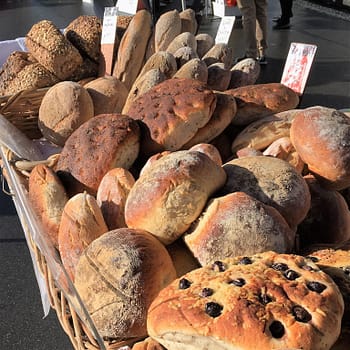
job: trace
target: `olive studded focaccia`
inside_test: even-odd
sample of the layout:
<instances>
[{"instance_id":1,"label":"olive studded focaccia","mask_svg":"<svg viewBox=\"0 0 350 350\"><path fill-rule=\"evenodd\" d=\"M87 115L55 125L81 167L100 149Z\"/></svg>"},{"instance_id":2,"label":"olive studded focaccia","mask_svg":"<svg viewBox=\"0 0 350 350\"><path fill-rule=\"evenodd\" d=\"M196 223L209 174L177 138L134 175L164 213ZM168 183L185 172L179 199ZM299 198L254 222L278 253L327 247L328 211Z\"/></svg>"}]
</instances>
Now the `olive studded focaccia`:
<instances>
[{"instance_id":1,"label":"olive studded focaccia","mask_svg":"<svg viewBox=\"0 0 350 350\"><path fill-rule=\"evenodd\" d=\"M344 308L344 303L338 288L330 277L319 269L312 261L297 255L287 254L279 254L270 251L252 256L229 258L192 271L173 282L160 292L149 308L147 322L149 335L169 350L198 350L202 349L211 350L255 350L288 349L321 350L330 349L340 334L341 320Z\"/></svg>"}]
</instances>

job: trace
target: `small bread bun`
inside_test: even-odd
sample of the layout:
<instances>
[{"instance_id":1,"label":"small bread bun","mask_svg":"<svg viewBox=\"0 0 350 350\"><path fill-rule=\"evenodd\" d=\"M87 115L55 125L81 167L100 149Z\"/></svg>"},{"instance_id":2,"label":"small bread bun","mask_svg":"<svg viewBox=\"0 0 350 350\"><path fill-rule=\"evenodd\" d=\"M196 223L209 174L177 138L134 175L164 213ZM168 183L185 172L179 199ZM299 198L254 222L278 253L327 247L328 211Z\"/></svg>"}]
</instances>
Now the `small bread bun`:
<instances>
[{"instance_id":1,"label":"small bread bun","mask_svg":"<svg viewBox=\"0 0 350 350\"><path fill-rule=\"evenodd\" d=\"M203 266L212 262L226 258L242 255L249 255L271 250L281 253L286 253L290 252L294 246L295 234L282 216L276 209L261 202L242 192L235 192L222 197L216 198L209 202L198 221L189 229L184 237L186 243L191 251L201 264Z\"/></svg>"},{"instance_id":2,"label":"small bread bun","mask_svg":"<svg viewBox=\"0 0 350 350\"><path fill-rule=\"evenodd\" d=\"M38 125L44 137L56 145L63 146L70 135L81 125L90 119L94 116L94 111L93 102L88 92L79 83L70 81L64 81L56 84L49 89L44 96L39 109Z\"/></svg>"},{"instance_id":3,"label":"small bread bun","mask_svg":"<svg viewBox=\"0 0 350 350\"><path fill-rule=\"evenodd\" d=\"M104 337L120 339L143 337L147 337L146 323L148 307L160 291L176 278L176 272L170 257L164 246L148 232L125 228L121 228L106 233L92 242L85 250L79 260L76 270L75 286L99 333Z\"/></svg>"},{"instance_id":4,"label":"small bread bun","mask_svg":"<svg viewBox=\"0 0 350 350\"><path fill-rule=\"evenodd\" d=\"M221 156L218 150L214 145L205 143L200 143L193 146L188 150L192 151L196 151L201 152L205 154L216 163L220 166L222 165L222 161Z\"/></svg>"},{"instance_id":5,"label":"small bread bun","mask_svg":"<svg viewBox=\"0 0 350 350\"><path fill-rule=\"evenodd\" d=\"M315 175L323 186L335 190L341 190L350 186L350 154L349 150L350 138L350 118L343 113L334 109L320 106L316 106L307 108L299 112L294 119L290 131L291 140L296 150L302 159L307 165L309 170Z\"/></svg>"}]
</instances>

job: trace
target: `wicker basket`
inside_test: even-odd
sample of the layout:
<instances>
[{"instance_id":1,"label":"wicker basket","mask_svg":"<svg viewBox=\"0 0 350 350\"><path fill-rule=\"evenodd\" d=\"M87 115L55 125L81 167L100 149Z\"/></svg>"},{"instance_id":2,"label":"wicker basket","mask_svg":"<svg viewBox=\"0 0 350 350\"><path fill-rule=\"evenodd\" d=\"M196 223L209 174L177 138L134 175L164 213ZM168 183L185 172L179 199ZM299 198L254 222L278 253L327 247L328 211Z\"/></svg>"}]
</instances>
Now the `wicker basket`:
<instances>
[{"instance_id":1,"label":"wicker basket","mask_svg":"<svg viewBox=\"0 0 350 350\"><path fill-rule=\"evenodd\" d=\"M45 94L49 88L40 88L42 89L24 90L10 96L0 96L0 114L1 114L26 135L31 139L43 137L38 127L38 115L41 102Z\"/></svg>"}]
</instances>

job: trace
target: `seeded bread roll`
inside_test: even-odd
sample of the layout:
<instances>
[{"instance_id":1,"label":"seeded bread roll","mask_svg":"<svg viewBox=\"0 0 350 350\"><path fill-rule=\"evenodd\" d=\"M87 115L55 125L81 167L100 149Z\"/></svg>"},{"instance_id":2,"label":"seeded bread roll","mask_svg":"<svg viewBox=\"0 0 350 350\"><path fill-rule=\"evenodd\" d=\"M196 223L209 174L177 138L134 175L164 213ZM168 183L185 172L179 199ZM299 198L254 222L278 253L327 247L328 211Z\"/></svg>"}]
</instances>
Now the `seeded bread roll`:
<instances>
[{"instance_id":1,"label":"seeded bread roll","mask_svg":"<svg viewBox=\"0 0 350 350\"><path fill-rule=\"evenodd\" d=\"M138 98L128 110L128 115L133 119L142 121L142 140L141 153L147 156L167 150L172 151L178 150L195 135L197 131L207 123L212 115L216 104L216 96L213 91L207 88L206 85L196 80L186 79L168 79L163 82L155 86Z\"/></svg>"},{"instance_id":2,"label":"seeded bread roll","mask_svg":"<svg viewBox=\"0 0 350 350\"><path fill-rule=\"evenodd\" d=\"M155 25L154 31L155 35L155 52L162 51L166 51L169 45L175 37L181 33L182 24L181 23L181 19L178 10L174 9L175 10L167 11L160 16L157 21Z\"/></svg>"},{"instance_id":3,"label":"seeded bread roll","mask_svg":"<svg viewBox=\"0 0 350 350\"><path fill-rule=\"evenodd\" d=\"M292 231L285 220L279 212L274 208L265 204L242 192L235 192L222 197L216 198L210 201L200 217L185 234L184 240L191 251L201 264L203 266L218 260L243 255L249 255L271 250L281 253L290 253L295 243L295 232Z\"/></svg>"},{"instance_id":4,"label":"seeded bread roll","mask_svg":"<svg viewBox=\"0 0 350 350\"><path fill-rule=\"evenodd\" d=\"M217 100L215 109L208 123L198 130L194 137L189 140L183 147L183 149L187 149L199 143L207 143L211 142L214 138L221 134L232 121L235 116L237 109L235 100L233 97L215 90L216 99Z\"/></svg>"},{"instance_id":5,"label":"seeded bread roll","mask_svg":"<svg viewBox=\"0 0 350 350\"><path fill-rule=\"evenodd\" d=\"M334 109L321 106L313 106L305 109L299 112L294 119L290 131L290 135L293 145L300 156L307 165L309 169L318 179L324 187L336 190L341 190L350 186L350 153L348 147L350 140L350 118L343 113Z\"/></svg>"},{"instance_id":6,"label":"seeded bread roll","mask_svg":"<svg viewBox=\"0 0 350 350\"><path fill-rule=\"evenodd\" d=\"M202 58L215 44L215 42L214 37L207 33L200 33L196 35L197 47L197 51L199 58Z\"/></svg>"},{"instance_id":7,"label":"seeded bread roll","mask_svg":"<svg viewBox=\"0 0 350 350\"><path fill-rule=\"evenodd\" d=\"M164 246L146 231L121 228L106 233L91 243L84 252L79 260L76 270L75 286L95 325L101 336L119 339L143 337L147 337L146 323L148 307L162 288L166 287L170 282L176 278L176 272L170 257Z\"/></svg>"},{"instance_id":8,"label":"seeded bread roll","mask_svg":"<svg viewBox=\"0 0 350 350\"><path fill-rule=\"evenodd\" d=\"M201 59L197 58L193 58L181 66L178 70L174 75L173 77L175 78L186 79L195 79L200 81L206 84L208 79L208 68L206 64Z\"/></svg>"},{"instance_id":9,"label":"seeded bread roll","mask_svg":"<svg viewBox=\"0 0 350 350\"><path fill-rule=\"evenodd\" d=\"M128 94L128 90L122 82L116 78L112 76L104 76L93 80L84 85L84 87L88 92L92 99L93 103L94 111L94 115L113 113L121 113L126 100Z\"/></svg>"},{"instance_id":10,"label":"seeded bread roll","mask_svg":"<svg viewBox=\"0 0 350 350\"><path fill-rule=\"evenodd\" d=\"M83 61L82 57L77 50L51 21L43 20L32 26L25 39L25 43L28 50L35 58L43 66L61 80L64 80L72 74Z\"/></svg>"},{"instance_id":11,"label":"seeded bread roll","mask_svg":"<svg viewBox=\"0 0 350 350\"><path fill-rule=\"evenodd\" d=\"M124 216L126 199L131 189L135 182L133 175L128 170L121 168L114 168L107 172L102 179L99 185L96 196L97 202L101 209L104 218L109 230L126 227L125 218Z\"/></svg>"},{"instance_id":12,"label":"seeded bread roll","mask_svg":"<svg viewBox=\"0 0 350 350\"><path fill-rule=\"evenodd\" d=\"M231 77L230 82L228 88L231 89L237 88L243 86L251 85L255 84L260 74L261 70L260 65L258 61L252 58L246 58L234 65L231 69Z\"/></svg>"},{"instance_id":13,"label":"seeded bread roll","mask_svg":"<svg viewBox=\"0 0 350 350\"><path fill-rule=\"evenodd\" d=\"M108 230L100 209L94 197L84 192L76 195L69 199L64 207L58 233L58 242L60 255L63 264L70 278L74 281L75 269L79 259L84 250L90 243Z\"/></svg>"},{"instance_id":14,"label":"seeded bread roll","mask_svg":"<svg viewBox=\"0 0 350 350\"><path fill-rule=\"evenodd\" d=\"M273 157L261 156L234 159L224 164L223 167L227 175L227 181L223 189L224 194L240 191L244 192L266 204L272 206L280 212L293 230L295 230L297 225L305 218L310 207L310 192L307 184L304 178L298 173L294 167L287 162Z\"/></svg>"},{"instance_id":15,"label":"seeded bread roll","mask_svg":"<svg viewBox=\"0 0 350 350\"><path fill-rule=\"evenodd\" d=\"M300 256L267 252L250 256L229 258L195 270L176 280L161 291L148 310L147 326L149 335L169 350L191 350L200 349L231 350L239 349L246 350L259 349L263 350L282 349L329 350L339 336L344 303L338 288L330 277L321 271L315 264Z\"/></svg>"},{"instance_id":16,"label":"seeded bread roll","mask_svg":"<svg viewBox=\"0 0 350 350\"><path fill-rule=\"evenodd\" d=\"M43 164L39 164L34 167L29 176L28 191L29 200L35 213L38 217L39 222L41 223L44 231L55 247L58 248L58 232L63 210L68 200L68 197L64 188L59 178L51 168Z\"/></svg>"},{"instance_id":17,"label":"seeded bread roll","mask_svg":"<svg viewBox=\"0 0 350 350\"><path fill-rule=\"evenodd\" d=\"M81 125L90 119L94 116L94 108L92 99L86 89L76 82L68 81L64 81L56 84L47 91L42 100L39 110L38 125L44 137L56 145L63 146L71 134Z\"/></svg>"},{"instance_id":18,"label":"seeded bread roll","mask_svg":"<svg viewBox=\"0 0 350 350\"><path fill-rule=\"evenodd\" d=\"M299 96L291 89L280 83L267 83L265 84L257 84L244 86L233 89L226 90L226 92L234 96L237 102L237 114L233 124L238 125L245 126L259 119L272 114L297 108L299 101Z\"/></svg>"},{"instance_id":19,"label":"seeded bread roll","mask_svg":"<svg viewBox=\"0 0 350 350\"><path fill-rule=\"evenodd\" d=\"M169 244L173 242L183 234L200 214L210 196L224 184L226 178L224 170L203 153L192 151L176 151L162 157L147 168L138 179L130 191L125 208L125 219L128 227L144 229L156 236L163 244Z\"/></svg>"},{"instance_id":20,"label":"seeded bread roll","mask_svg":"<svg viewBox=\"0 0 350 350\"><path fill-rule=\"evenodd\" d=\"M83 57L87 57L96 63L100 62L99 61L100 55L100 45L102 33L102 24L101 19L96 16L90 15L81 15L76 18L71 22L67 26L64 31L64 34L69 41L77 48Z\"/></svg>"},{"instance_id":21,"label":"seeded bread roll","mask_svg":"<svg viewBox=\"0 0 350 350\"><path fill-rule=\"evenodd\" d=\"M94 117L82 125L69 137L64 146L60 155L56 170L58 173L69 193L75 193L80 192L85 189L91 193L95 194L104 175L113 168L118 167L129 169L138 156L140 131L137 122L124 115L118 114L103 114Z\"/></svg>"},{"instance_id":22,"label":"seeded bread roll","mask_svg":"<svg viewBox=\"0 0 350 350\"><path fill-rule=\"evenodd\" d=\"M133 17L122 38L118 49L117 58L112 74L124 84L128 91L131 87L139 73L143 64L147 46L147 44L152 32L152 17L149 11L145 10L139 10Z\"/></svg>"},{"instance_id":23,"label":"seeded bread roll","mask_svg":"<svg viewBox=\"0 0 350 350\"><path fill-rule=\"evenodd\" d=\"M206 52L202 58L205 63L209 66L212 64L220 62L225 64L224 65L225 69L230 69L232 65L233 57L233 50L228 44L222 43L218 43L213 46Z\"/></svg>"}]
</instances>

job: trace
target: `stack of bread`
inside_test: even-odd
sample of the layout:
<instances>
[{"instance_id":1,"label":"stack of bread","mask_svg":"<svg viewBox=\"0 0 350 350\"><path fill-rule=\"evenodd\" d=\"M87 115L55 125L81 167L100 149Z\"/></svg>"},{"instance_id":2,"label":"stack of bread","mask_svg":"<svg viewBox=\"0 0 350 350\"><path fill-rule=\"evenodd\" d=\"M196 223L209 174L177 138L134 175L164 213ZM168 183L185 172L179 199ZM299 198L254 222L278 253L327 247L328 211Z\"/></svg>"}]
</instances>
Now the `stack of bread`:
<instances>
[{"instance_id":1,"label":"stack of bread","mask_svg":"<svg viewBox=\"0 0 350 350\"><path fill-rule=\"evenodd\" d=\"M58 56L53 52L47 53L34 34L53 26L46 21L33 27L27 37L30 60L44 59L51 62L44 67L58 79L44 97L39 111L38 124L44 138L61 147L57 162L54 166L35 165L29 176L29 198L47 237L57 249L65 267L101 336L107 339L128 340L136 349L297 349L312 350L345 349L350 317L346 294L349 287L349 265L350 215L345 192L350 186L350 118L340 111L321 106L299 109L299 95L280 83L258 84L259 64L249 59L233 66L233 51L227 44L216 44L210 35L199 33L193 10L168 11L153 25L147 10L138 10L118 40L112 76L95 77L79 84L71 78L86 59L96 63L99 54L97 33L79 32L80 19L68 26L64 35L53 30L50 40L66 40ZM310 253L316 244L323 244L333 256L338 273L342 274L341 284L335 273L314 260L322 253ZM95 39L96 46L86 44Z\"/></svg>"}]
</instances>

